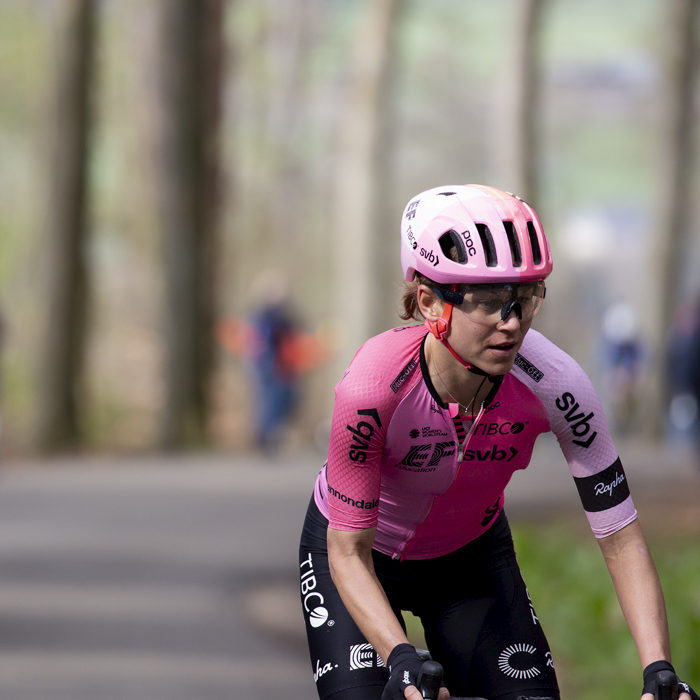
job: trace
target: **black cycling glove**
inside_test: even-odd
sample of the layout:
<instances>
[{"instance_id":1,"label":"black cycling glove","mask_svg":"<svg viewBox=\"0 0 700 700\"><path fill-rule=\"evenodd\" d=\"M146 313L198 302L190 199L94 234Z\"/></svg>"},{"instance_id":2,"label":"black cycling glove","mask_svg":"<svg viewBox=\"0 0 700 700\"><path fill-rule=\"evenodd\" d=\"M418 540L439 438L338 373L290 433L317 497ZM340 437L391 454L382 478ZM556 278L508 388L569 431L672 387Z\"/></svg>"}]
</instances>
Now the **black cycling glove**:
<instances>
[{"instance_id":1,"label":"black cycling glove","mask_svg":"<svg viewBox=\"0 0 700 700\"><path fill-rule=\"evenodd\" d=\"M407 643L396 645L389 655L388 662L390 676L381 696L381 700L405 700L404 691L409 685L417 686L417 680L423 663L413 646Z\"/></svg>"},{"instance_id":2,"label":"black cycling glove","mask_svg":"<svg viewBox=\"0 0 700 700\"><path fill-rule=\"evenodd\" d=\"M643 671L644 684L642 693L649 693L654 694L656 690L656 677L659 672L664 671L670 671L675 674L675 670L669 662L661 660L648 665ZM692 700L700 700L698 694L687 684L678 679L679 693L685 692L689 694Z\"/></svg>"}]
</instances>

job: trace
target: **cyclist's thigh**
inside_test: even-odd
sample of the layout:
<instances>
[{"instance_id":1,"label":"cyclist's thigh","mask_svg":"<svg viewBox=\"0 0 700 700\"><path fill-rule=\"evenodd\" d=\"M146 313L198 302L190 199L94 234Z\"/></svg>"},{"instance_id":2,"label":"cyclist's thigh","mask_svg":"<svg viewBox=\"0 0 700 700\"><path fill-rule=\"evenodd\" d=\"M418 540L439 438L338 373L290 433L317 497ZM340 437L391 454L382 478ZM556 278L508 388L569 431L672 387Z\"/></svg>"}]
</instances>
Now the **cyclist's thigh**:
<instances>
[{"instance_id":1,"label":"cyclist's thigh","mask_svg":"<svg viewBox=\"0 0 700 700\"><path fill-rule=\"evenodd\" d=\"M389 675L381 659L364 637L346 609L331 579L325 547L325 523L314 505L308 513L300 545L300 590L312 667L318 693L321 700L379 700Z\"/></svg>"},{"instance_id":2,"label":"cyclist's thigh","mask_svg":"<svg viewBox=\"0 0 700 700\"><path fill-rule=\"evenodd\" d=\"M500 566L491 570L488 595L477 598L467 598L442 607L435 616L426 615L423 620L428 644L433 654L445 667L445 683L454 695L472 695L501 700L515 700L520 696L545 696L559 699L556 677L548 644L530 601L528 593L514 557L506 556Z\"/></svg>"}]
</instances>

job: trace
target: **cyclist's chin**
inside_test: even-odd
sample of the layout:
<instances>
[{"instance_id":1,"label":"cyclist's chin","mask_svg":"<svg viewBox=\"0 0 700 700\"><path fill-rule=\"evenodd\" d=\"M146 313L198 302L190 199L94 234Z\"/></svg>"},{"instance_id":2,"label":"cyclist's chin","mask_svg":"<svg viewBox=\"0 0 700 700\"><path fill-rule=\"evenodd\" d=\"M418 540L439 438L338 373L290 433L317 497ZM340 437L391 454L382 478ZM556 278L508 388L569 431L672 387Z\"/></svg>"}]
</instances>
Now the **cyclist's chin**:
<instances>
[{"instance_id":1,"label":"cyclist's chin","mask_svg":"<svg viewBox=\"0 0 700 700\"><path fill-rule=\"evenodd\" d=\"M509 373L513 366L520 344L516 344L509 348L488 348L482 353L480 358L476 359L475 364L481 369L491 375L504 375Z\"/></svg>"},{"instance_id":2,"label":"cyclist's chin","mask_svg":"<svg viewBox=\"0 0 700 700\"><path fill-rule=\"evenodd\" d=\"M507 361L483 363L479 368L493 376L499 376L508 374L511 370L513 366L515 357Z\"/></svg>"}]
</instances>

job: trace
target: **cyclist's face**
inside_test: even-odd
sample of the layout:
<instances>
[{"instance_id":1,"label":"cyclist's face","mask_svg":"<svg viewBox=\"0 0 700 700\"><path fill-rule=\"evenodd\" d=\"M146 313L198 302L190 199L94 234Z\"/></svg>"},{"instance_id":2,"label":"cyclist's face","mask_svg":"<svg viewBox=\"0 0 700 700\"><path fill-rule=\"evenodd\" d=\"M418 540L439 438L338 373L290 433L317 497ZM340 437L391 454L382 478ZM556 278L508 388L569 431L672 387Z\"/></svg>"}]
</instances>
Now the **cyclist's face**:
<instances>
[{"instance_id":1,"label":"cyclist's face","mask_svg":"<svg viewBox=\"0 0 700 700\"><path fill-rule=\"evenodd\" d=\"M459 289L464 296L463 303L454 305L450 330L446 339L459 355L490 374L499 375L510 371L518 351L544 296L544 285L540 282L519 284L472 285ZM509 312L504 321L502 314Z\"/></svg>"}]
</instances>

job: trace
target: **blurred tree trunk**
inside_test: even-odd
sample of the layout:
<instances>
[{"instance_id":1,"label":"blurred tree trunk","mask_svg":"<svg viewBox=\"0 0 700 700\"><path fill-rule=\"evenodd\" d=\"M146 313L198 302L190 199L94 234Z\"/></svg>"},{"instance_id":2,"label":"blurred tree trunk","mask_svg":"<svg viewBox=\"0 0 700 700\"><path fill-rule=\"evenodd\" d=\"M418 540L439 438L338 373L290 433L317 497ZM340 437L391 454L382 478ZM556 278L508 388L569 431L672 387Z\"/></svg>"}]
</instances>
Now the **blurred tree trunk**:
<instances>
[{"instance_id":1,"label":"blurred tree trunk","mask_svg":"<svg viewBox=\"0 0 700 700\"><path fill-rule=\"evenodd\" d=\"M537 209L538 200L537 181L537 159L538 151L537 134L538 108L540 100L541 83L539 65L539 41L544 12L545 0L515 0L515 27L512 50L512 62L510 70L506 71L506 102L505 117L506 121L503 148L503 158L507 187Z\"/></svg>"},{"instance_id":2,"label":"blurred tree trunk","mask_svg":"<svg viewBox=\"0 0 700 700\"><path fill-rule=\"evenodd\" d=\"M308 178L303 166L303 158L306 154L301 146L303 142L306 112L309 104L309 74L307 70L309 54L317 40L318 25L327 9L320 0L267 0L266 14L267 18L263 50L267 67L266 102L263 108L262 156L258 165L257 185L250 194L255 204L254 230L259 231L278 250L293 248L299 251L303 245L299 234L305 230L302 221L305 196L308 190ZM289 279L297 277L297 261L292 257L275 261L272 266L265 250L268 265ZM259 239L256 235L252 241L254 248L250 259L255 260L260 253Z\"/></svg>"},{"instance_id":3,"label":"blurred tree trunk","mask_svg":"<svg viewBox=\"0 0 700 700\"><path fill-rule=\"evenodd\" d=\"M700 10L699 0L668 0L663 6L663 13L666 23L662 59L665 69L664 91L659 139L659 155L657 161L658 187L657 214L655 232L654 268L658 271L659 290L653 327L656 364L650 404L653 408L649 413L651 434L660 439L664 432L668 397L667 374L667 338L674 311L680 303L680 273L684 268L683 259L688 254L690 230L688 216L691 197L691 178L694 86L696 73L697 42L694 36Z\"/></svg>"},{"instance_id":4,"label":"blurred tree trunk","mask_svg":"<svg viewBox=\"0 0 700 700\"><path fill-rule=\"evenodd\" d=\"M371 308L369 335L375 335L399 324L398 312L402 290L396 285L403 280L400 259L400 218L405 202L397 202L397 193L394 187L398 134L399 115L396 100L395 88L400 70L399 44L405 11L407 4L402 0L393 10L392 24L388 39L387 54L379 88L378 115L378 129L373 169L374 187L373 192L371 218L373 248L374 254L369 261L372 287L370 294L375 303Z\"/></svg>"},{"instance_id":5,"label":"blurred tree trunk","mask_svg":"<svg viewBox=\"0 0 700 700\"><path fill-rule=\"evenodd\" d=\"M207 435L207 416L210 398L209 383L213 362L214 276L218 203L218 172L220 99L223 44L223 0L163 0L160 57L162 132L158 155L159 207L165 262L165 357L164 362L165 396L159 439L160 447L169 448L204 443Z\"/></svg>"},{"instance_id":6,"label":"blurred tree trunk","mask_svg":"<svg viewBox=\"0 0 700 700\"><path fill-rule=\"evenodd\" d=\"M91 0L64 0L59 6L59 45L57 58L51 141L52 147L47 219L48 287L46 333L42 351L38 396L36 445L44 452L77 446L80 440L79 419L79 397L86 337L87 277L85 260L87 231L87 164L90 123L90 99L95 47L96 4Z\"/></svg>"},{"instance_id":7,"label":"blurred tree trunk","mask_svg":"<svg viewBox=\"0 0 700 700\"><path fill-rule=\"evenodd\" d=\"M332 307L341 312L345 331L335 370L343 371L357 350L381 324L382 313L386 300L381 298L381 277L387 274L379 262L386 260L380 250L382 243L374 237L378 203L386 200L387 183L378 181L378 159L387 157L381 150L382 109L386 93L392 38L404 0L367 0L363 5L362 14L356 33L346 95L341 110L333 199L332 224L335 254L332 288L337 294ZM393 238L393 254L398 254L398 232Z\"/></svg>"}]
</instances>

